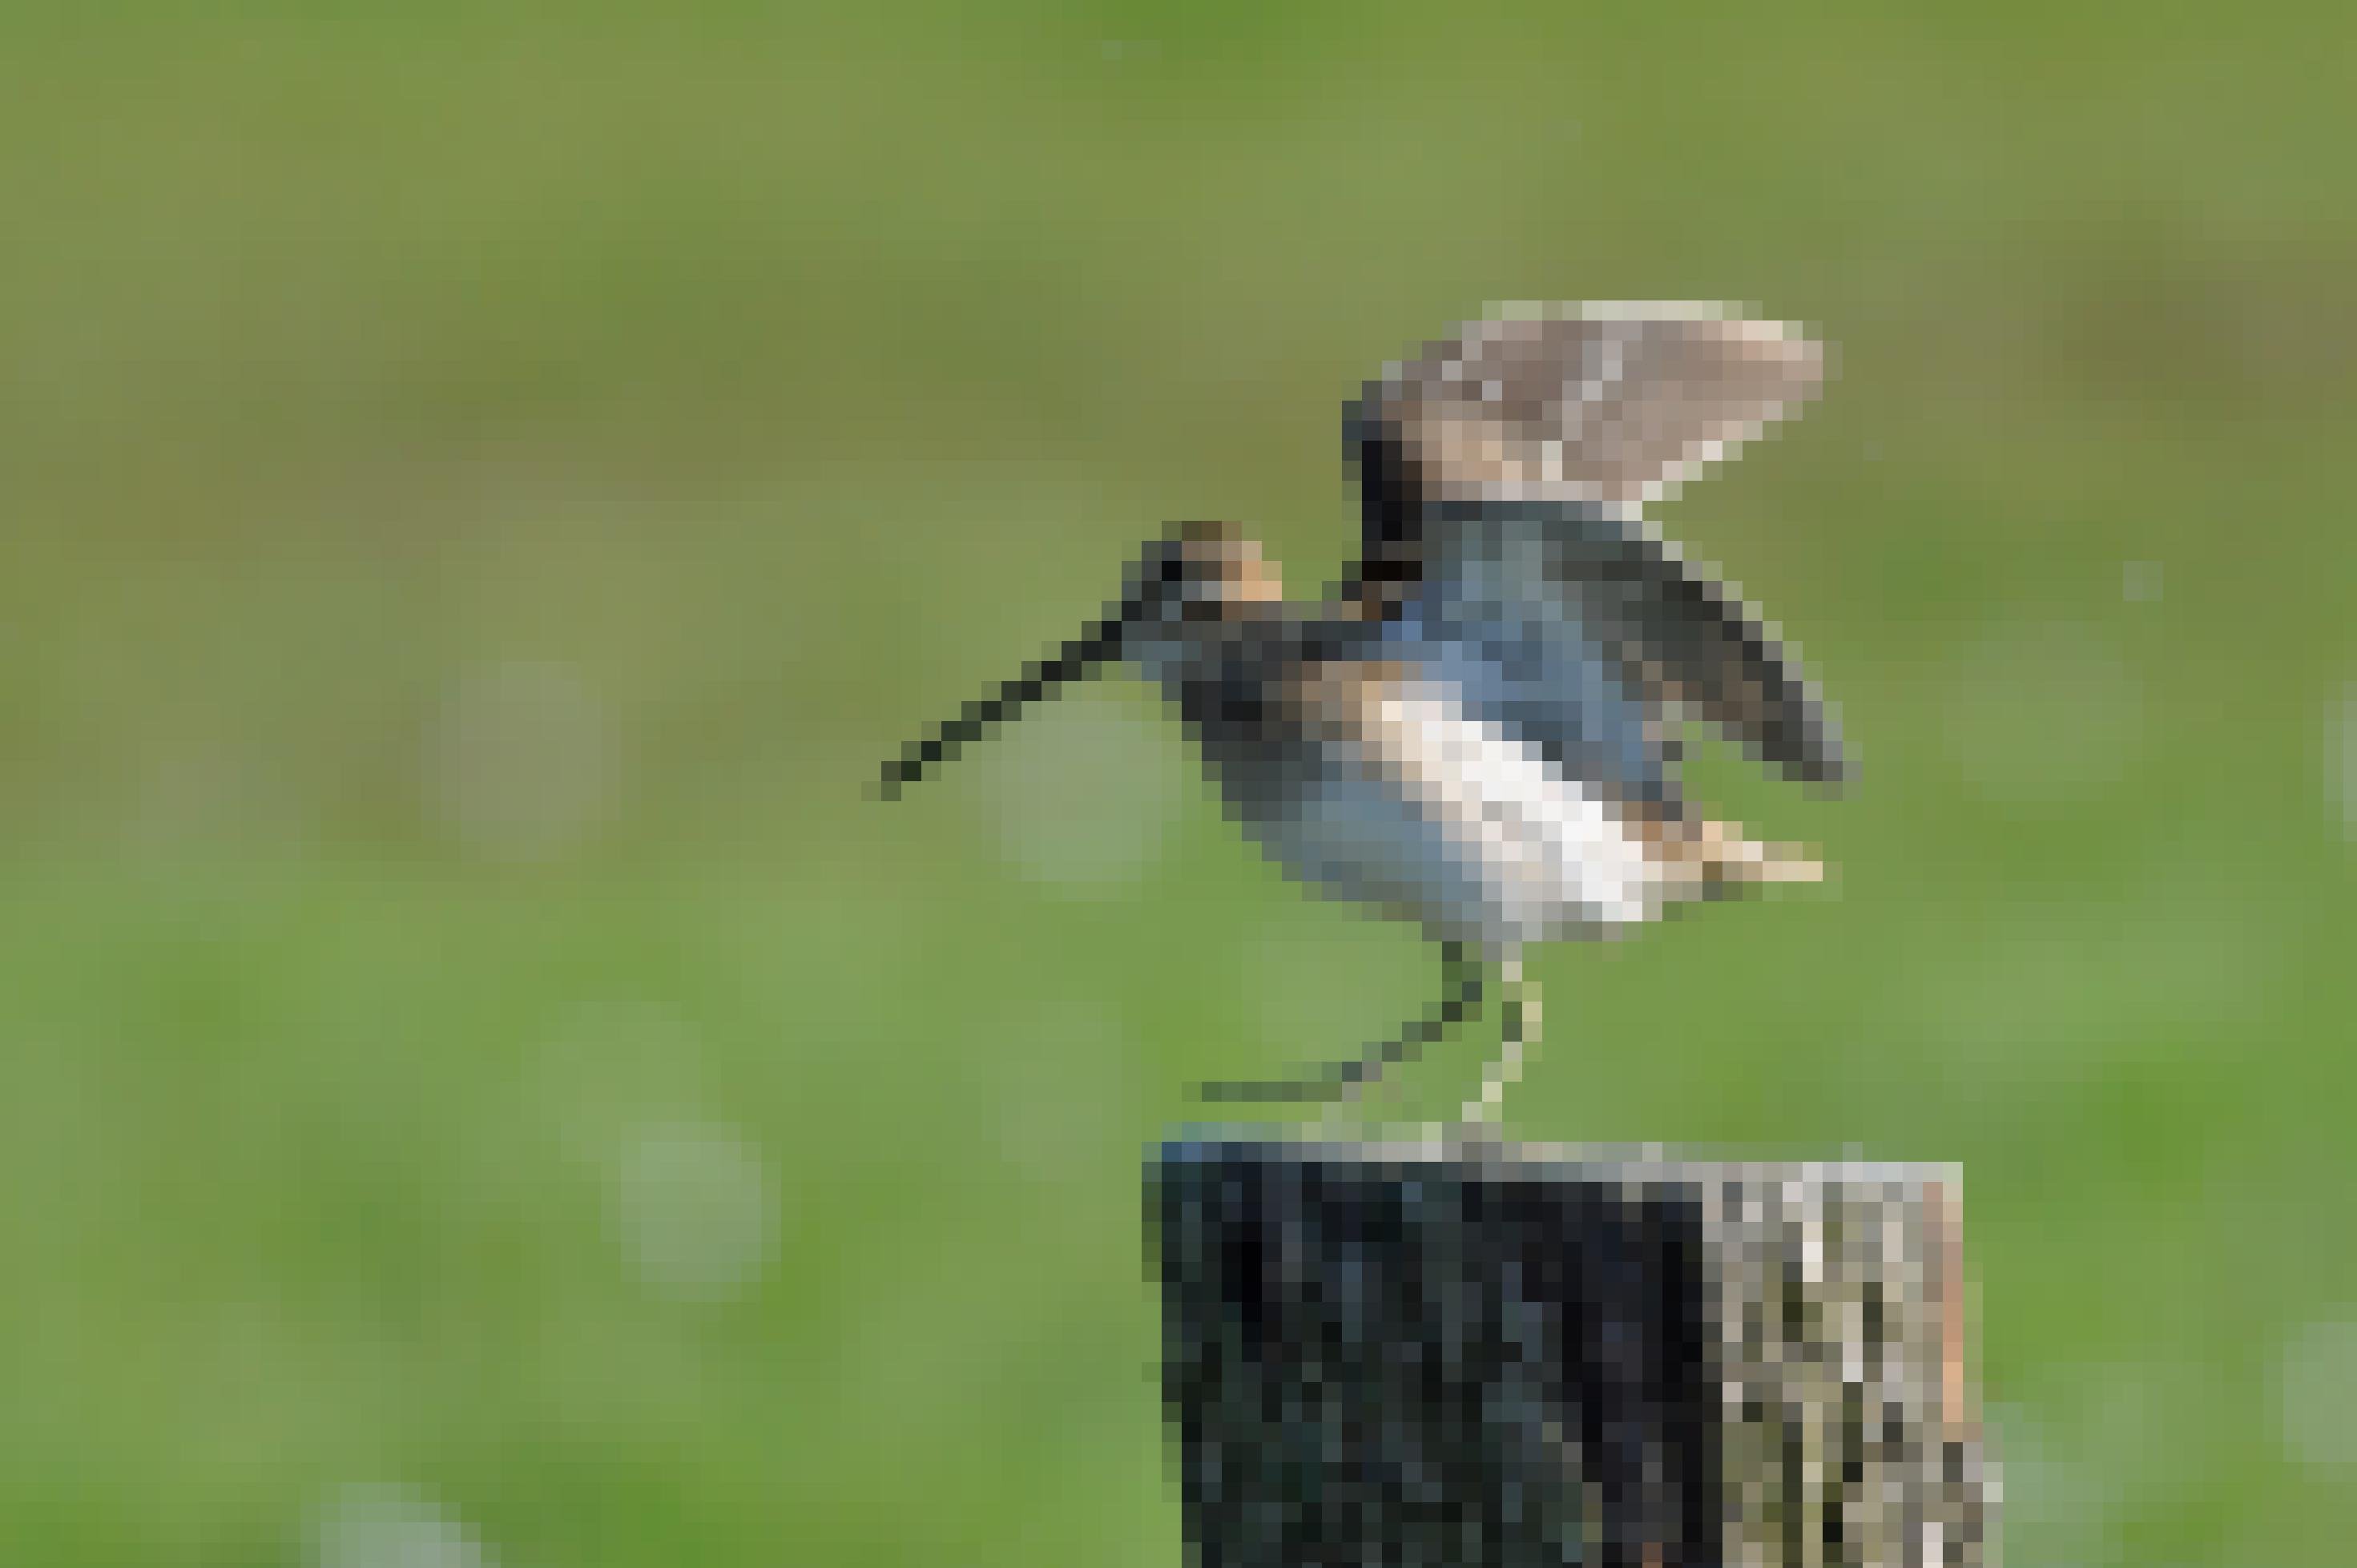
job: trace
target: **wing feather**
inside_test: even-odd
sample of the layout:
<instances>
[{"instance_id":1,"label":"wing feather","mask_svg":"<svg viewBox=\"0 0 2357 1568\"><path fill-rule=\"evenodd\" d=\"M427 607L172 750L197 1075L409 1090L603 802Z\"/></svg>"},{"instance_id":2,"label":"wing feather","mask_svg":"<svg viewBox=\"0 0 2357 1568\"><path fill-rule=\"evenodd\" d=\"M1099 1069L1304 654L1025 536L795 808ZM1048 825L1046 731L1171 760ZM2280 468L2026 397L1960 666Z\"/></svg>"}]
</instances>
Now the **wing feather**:
<instances>
[{"instance_id":1,"label":"wing feather","mask_svg":"<svg viewBox=\"0 0 2357 1568\"><path fill-rule=\"evenodd\" d=\"M1407 596L1497 573L1509 556L1544 576L1541 588L1619 663L1621 675L1655 704L1690 709L1719 725L1760 761L1797 779L1834 782L1847 769L1829 712L1769 622L1646 524L1640 509L1736 450L1815 392L1824 374L1824 349L1790 324L1746 319L1708 306L1593 306L1506 313L1471 323L1408 362L1390 366L1346 411L1346 434L1361 483L1364 542L1351 596L1376 614Z\"/></svg>"}]
</instances>

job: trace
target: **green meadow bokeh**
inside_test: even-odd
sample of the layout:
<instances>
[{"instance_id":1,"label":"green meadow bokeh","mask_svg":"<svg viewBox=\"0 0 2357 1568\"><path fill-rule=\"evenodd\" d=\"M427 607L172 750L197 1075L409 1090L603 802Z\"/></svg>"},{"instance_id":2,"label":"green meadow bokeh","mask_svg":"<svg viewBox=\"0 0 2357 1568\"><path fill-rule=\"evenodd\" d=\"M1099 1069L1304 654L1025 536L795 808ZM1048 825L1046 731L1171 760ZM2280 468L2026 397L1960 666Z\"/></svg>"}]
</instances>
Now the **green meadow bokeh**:
<instances>
[{"instance_id":1,"label":"green meadow bokeh","mask_svg":"<svg viewBox=\"0 0 2357 1568\"><path fill-rule=\"evenodd\" d=\"M1513 1107L1532 1136L1960 1162L2014 1566L2340 1562L2357 1526L2352 868L2357 851L2357 554L2349 529L2357 278L2357 25L2327 6L2179 14L2001 4L1939 22L1857 8L955 7L163 5L0 12L0 1564L1174 1564L1179 1523L1161 1444L1136 1187L1141 1149L1191 1112L1186 1086L1349 1049L1426 1000L1434 967L1412 933L1299 895L1230 832L1151 696L1115 682L1076 695L892 808L861 799L877 760L1091 614L1137 541L1176 517L1246 520L1309 592L1351 542L1337 406L1377 366L1496 299L1733 298L1824 332L1840 373L1807 415L1661 511L1801 641L1863 757L1851 796L1817 801L1706 756L1703 792L1839 865L1831 889L1703 910L1628 943L1544 954L1550 1041ZM1443 1104L1470 1047L1409 1085Z\"/></svg>"}]
</instances>

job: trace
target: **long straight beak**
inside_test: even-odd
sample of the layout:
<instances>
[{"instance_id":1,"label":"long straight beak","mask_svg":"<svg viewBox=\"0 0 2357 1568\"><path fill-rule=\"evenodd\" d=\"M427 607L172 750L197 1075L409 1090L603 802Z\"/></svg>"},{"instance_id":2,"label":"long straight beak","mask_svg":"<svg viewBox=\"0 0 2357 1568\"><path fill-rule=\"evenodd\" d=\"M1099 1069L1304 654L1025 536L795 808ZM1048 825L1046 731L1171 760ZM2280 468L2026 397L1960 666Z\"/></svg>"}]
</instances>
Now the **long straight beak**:
<instances>
[{"instance_id":1,"label":"long straight beak","mask_svg":"<svg viewBox=\"0 0 2357 1568\"><path fill-rule=\"evenodd\" d=\"M1102 619L1062 645L1050 659L1027 663L1021 675L996 687L988 696L964 705L958 716L936 726L929 735L904 746L900 754L884 765L875 791L880 800L896 800L906 786L920 779L939 765L954 758L965 746L1021 714L1027 708L1119 658L1126 624L1125 616Z\"/></svg>"}]
</instances>

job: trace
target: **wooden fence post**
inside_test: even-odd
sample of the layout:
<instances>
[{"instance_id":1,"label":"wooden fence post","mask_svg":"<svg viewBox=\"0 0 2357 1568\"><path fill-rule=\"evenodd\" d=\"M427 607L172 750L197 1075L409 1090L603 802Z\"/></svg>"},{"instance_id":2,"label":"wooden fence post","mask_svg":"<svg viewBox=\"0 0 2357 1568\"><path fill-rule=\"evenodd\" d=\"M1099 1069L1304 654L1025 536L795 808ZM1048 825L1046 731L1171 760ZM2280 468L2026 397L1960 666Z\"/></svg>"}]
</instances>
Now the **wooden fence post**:
<instances>
[{"instance_id":1,"label":"wooden fence post","mask_svg":"<svg viewBox=\"0 0 2357 1568\"><path fill-rule=\"evenodd\" d=\"M1982 1455L1964 1316L1957 1173L1953 1166L1685 1161L1475 1142L1373 1144L1288 1141L1261 1134L1175 1138L1149 1159L1146 1191L1164 1303L1166 1406L1177 1447L1189 1561L1207 1568L1558 1568L1569 1563L1619 1568L1994 1568L1995 1476Z\"/></svg>"}]
</instances>

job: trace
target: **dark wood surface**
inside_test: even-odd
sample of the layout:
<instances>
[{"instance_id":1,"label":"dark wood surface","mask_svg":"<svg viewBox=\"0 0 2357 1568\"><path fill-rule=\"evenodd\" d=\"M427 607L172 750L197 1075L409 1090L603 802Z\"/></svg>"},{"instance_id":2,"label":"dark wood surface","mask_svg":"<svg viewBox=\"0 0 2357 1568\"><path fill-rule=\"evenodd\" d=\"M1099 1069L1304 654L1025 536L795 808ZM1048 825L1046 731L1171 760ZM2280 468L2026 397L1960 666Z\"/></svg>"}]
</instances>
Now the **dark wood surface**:
<instances>
[{"instance_id":1,"label":"dark wood surface","mask_svg":"<svg viewBox=\"0 0 2357 1568\"><path fill-rule=\"evenodd\" d=\"M1168 1141L1148 1160L1146 1212L1165 1309L1165 1402L1177 1449L1189 1561L1211 1568L1413 1565L1979 1565L1992 1563L1993 1482L1981 1450L1964 1323L1957 1173L1953 1166L1685 1161L1580 1149L1449 1142L1387 1144L1204 1135Z\"/></svg>"}]
</instances>

